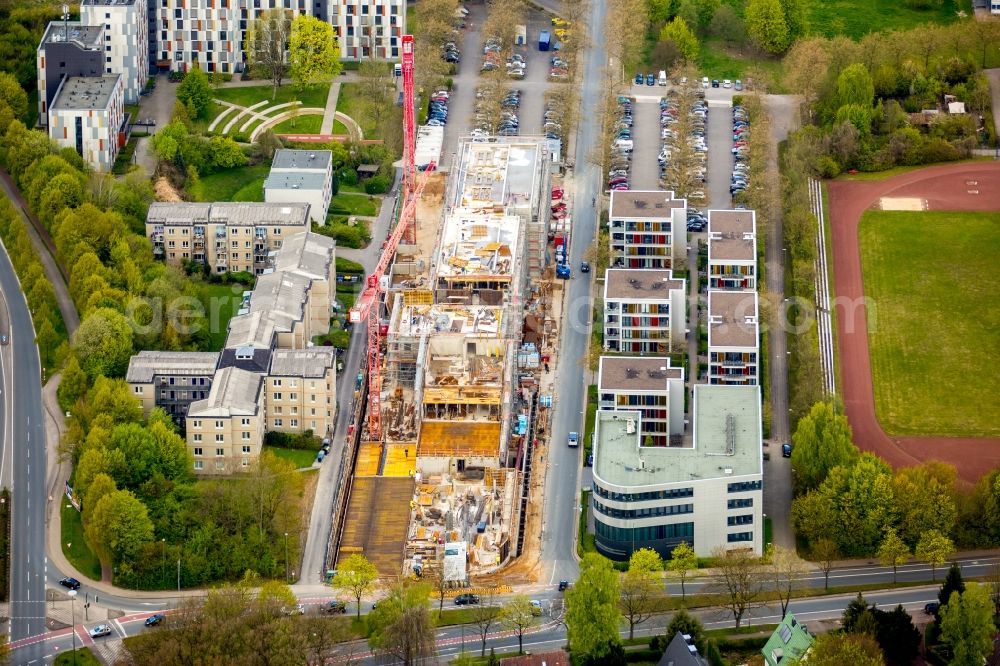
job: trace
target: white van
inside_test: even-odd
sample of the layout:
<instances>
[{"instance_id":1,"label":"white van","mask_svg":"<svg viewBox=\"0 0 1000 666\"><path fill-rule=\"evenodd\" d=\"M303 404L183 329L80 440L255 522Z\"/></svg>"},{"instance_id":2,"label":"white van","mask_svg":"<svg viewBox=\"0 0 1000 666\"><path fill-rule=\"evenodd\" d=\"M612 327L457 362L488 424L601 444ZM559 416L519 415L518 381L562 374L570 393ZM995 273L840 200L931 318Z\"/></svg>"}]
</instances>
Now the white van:
<instances>
[{"instance_id":1,"label":"white van","mask_svg":"<svg viewBox=\"0 0 1000 666\"><path fill-rule=\"evenodd\" d=\"M658 77L658 86L667 86L667 75L664 70L660 70Z\"/></svg>"}]
</instances>

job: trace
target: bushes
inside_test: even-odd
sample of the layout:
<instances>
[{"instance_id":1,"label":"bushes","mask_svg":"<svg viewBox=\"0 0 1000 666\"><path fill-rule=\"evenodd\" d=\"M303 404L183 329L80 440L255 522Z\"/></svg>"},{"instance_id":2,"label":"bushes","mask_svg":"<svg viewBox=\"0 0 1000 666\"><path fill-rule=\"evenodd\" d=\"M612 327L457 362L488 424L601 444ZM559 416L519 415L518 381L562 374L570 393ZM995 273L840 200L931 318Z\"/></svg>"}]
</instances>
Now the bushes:
<instances>
[{"instance_id":1,"label":"bushes","mask_svg":"<svg viewBox=\"0 0 1000 666\"><path fill-rule=\"evenodd\" d=\"M253 273L242 271L240 272L228 272L220 274L212 273L208 274L208 282L215 284L241 284L247 286L252 286L256 279Z\"/></svg>"},{"instance_id":2,"label":"bushes","mask_svg":"<svg viewBox=\"0 0 1000 666\"><path fill-rule=\"evenodd\" d=\"M365 181L364 188L366 193L371 195L384 193L387 192L391 184L390 180L387 176L381 175L377 175Z\"/></svg>"},{"instance_id":3,"label":"bushes","mask_svg":"<svg viewBox=\"0 0 1000 666\"><path fill-rule=\"evenodd\" d=\"M361 248L367 246L372 239L365 220L357 220L355 225L347 224L347 217L336 216L328 218L326 225L313 224L312 228L313 232L336 239L339 246L353 248Z\"/></svg>"},{"instance_id":4,"label":"bushes","mask_svg":"<svg viewBox=\"0 0 1000 666\"><path fill-rule=\"evenodd\" d=\"M287 433L274 431L270 431L265 434L264 444L270 446L295 449L318 449L321 444L321 438L314 435L312 430L307 430L302 433Z\"/></svg>"}]
</instances>

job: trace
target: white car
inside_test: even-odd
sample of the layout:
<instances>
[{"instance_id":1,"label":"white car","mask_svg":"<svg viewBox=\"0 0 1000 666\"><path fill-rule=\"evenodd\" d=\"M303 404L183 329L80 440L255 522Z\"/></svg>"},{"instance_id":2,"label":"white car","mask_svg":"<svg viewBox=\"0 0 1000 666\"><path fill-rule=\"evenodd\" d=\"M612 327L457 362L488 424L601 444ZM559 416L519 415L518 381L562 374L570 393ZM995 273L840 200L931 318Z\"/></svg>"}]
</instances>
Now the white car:
<instances>
[{"instance_id":1,"label":"white car","mask_svg":"<svg viewBox=\"0 0 1000 666\"><path fill-rule=\"evenodd\" d=\"M723 81L723 88L732 88L732 81L727 79Z\"/></svg>"},{"instance_id":2,"label":"white car","mask_svg":"<svg viewBox=\"0 0 1000 666\"><path fill-rule=\"evenodd\" d=\"M90 638L96 638L106 636L111 634L112 630L110 626L106 624L102 624L95 627L89 631Z\"/></svg>"},{"instance_id":3,"label":"white car","mask_svg":"<svg viewBox=\"0 0 1000 666\"><path fill-rule=\"evenodd\" d=\"M702 78L702 87L707 89L710 85L709 79L707 76Z\"/></svg>"}]
</instances>

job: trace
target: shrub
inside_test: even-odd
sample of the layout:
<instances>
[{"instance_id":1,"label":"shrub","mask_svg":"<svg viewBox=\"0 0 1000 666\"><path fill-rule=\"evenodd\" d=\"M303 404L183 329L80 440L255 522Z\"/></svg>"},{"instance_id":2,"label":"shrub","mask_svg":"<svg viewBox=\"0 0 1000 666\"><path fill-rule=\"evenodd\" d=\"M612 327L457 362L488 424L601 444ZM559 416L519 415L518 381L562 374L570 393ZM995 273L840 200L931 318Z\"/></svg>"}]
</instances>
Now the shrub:
<instances>
[{"instance_id":1,"label":"shrub","mask_svg":"<svg viewBox=\"0 0 1000 666\"><path fill-rule=\"evenodd\" d=\"M358 184L358 173L352 168L346 168L340 171L340 181L346 185L353 186Z\"/></svg>"},{"instance_id":2,"label":"shrub","mask_svg":"<svg viewBox=\"0 0 1000 666\"><path fill-rule=\"evenodd\" d=\"M366 193L371 195L384 193L389 190L390 182L387 176L382 175L378 175L366 180L364 188Z\"/></svg>"},{"instance_id":3,"label":"shrub","mask_svg":"<svg viewBox=\"0 0 1000 666\"><path fill-rule=\"evenodd\" d=\"M321 438L314 435L312 430L307 430L302 433L287 433L274 431L270 431L265 434L264 443L269 446L274 446L283 448L302 449L318 449L321 444Z\"/></svg>"}]
</instances>

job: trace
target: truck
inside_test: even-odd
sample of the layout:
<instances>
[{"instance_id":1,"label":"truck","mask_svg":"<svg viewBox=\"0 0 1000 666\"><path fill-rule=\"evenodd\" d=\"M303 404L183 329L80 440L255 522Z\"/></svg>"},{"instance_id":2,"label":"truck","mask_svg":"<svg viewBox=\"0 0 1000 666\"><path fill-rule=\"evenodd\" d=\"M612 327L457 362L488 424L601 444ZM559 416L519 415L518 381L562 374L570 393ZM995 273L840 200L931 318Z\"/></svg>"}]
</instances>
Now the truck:
<instances>
[{"instance_id":1,"label":"truck","mask_svg":"<svg viewBox=\"0 0 1000 666\"><path fill-rule=\"evenodd\" d=\"M551 36L549 31L541 31L539 37L539 41L538 43L540 51L549 51L551 43Z\"/></svg>"}]
</instances>

